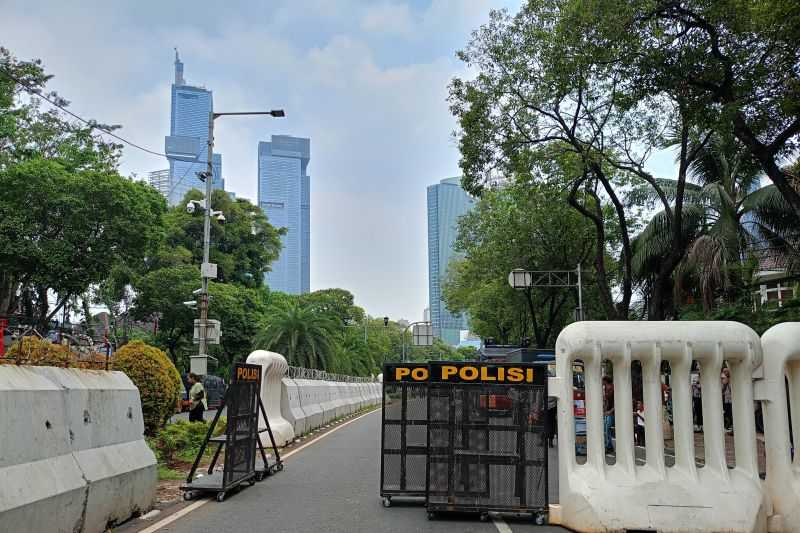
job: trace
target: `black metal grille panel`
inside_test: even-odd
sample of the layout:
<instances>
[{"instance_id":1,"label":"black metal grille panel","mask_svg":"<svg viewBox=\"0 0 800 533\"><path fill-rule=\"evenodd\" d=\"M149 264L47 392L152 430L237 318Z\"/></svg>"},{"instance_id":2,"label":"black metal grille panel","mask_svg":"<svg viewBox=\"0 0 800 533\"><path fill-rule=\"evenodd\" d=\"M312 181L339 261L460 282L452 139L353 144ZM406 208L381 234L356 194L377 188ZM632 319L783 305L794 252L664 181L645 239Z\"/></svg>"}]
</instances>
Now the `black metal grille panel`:
<instances>
[{"instance_id":1,"label":"black metal grille panel","mask_svg":"<svg viewBox=\"0 0 800 533\"><path fill-rule=\"evenodd\" d=\"M547 467L546 428L547 406L546 383L543 377L534 383L513 383L495 384L460 382L431 382L428 389L429 417L428 493L427 502L429 511L459 510L466 511L538 511L547 509Z\"/></svg>"},{"instance_id":2,"label":"black metal grille panel","mask_svg":"<svg viewBox=\"0 0 800 533\"><path fill-rule=\"evenodd\" d=\"M384 367L381 473L381 496L425 496L428 441L427 426L428 415L427 384L422 382L391 381L395 365L388 364ZM418 367L427 369L427 365L412 365L404 364L403 367Z\"/></svg>"}]
</instances>

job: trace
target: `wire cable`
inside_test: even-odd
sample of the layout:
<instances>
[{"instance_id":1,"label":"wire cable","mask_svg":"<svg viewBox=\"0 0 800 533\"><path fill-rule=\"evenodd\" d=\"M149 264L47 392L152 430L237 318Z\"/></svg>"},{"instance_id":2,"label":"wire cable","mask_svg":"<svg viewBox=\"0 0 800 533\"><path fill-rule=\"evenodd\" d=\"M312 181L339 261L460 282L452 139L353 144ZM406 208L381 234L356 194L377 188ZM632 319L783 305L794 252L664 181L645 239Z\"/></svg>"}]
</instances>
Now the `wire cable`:
<instances>
[{"instance_id":1,"label":"wire cable","mask_svg":"<svg viewBox=\"0 0 800 533\"><path fill-rule=\"evenodd\" d=\"M114 133L111 131L98 125L95 121L88 120L72 112L63 106L49 98L41 94L40 92L9 72L5 67L0 66L0 72L26 90L26 92L47 102L93 129L96 129L117 139L125 143L130 146L156 156L172 159L167 154L150 150ZM177 187L182 183L196 162L207 163L207 161L198 161L201 154L197 153L193 160L188 161L191 163L179 180L172 186L166 197L169 198Z\"/></svg>"},{"instance_id":2,"label":"wire cable","mask_svg":"<svg viewBox=\"0 0 800 533\"><path fill-rule=\"evenodd\" d=\"M102 127L95 121L88 120L70 111L63 106L49 98L41 94L40 92L9 72L4 66L0 66L0 72L13 81L25 89L27 93L46 101L69 115L90 127L92 129L96 129L121 141L130 146L138 149L144 152L161 157L169 157L165 154L148 149L114 133L110 130Z\"/></svg>"}]
</instances>

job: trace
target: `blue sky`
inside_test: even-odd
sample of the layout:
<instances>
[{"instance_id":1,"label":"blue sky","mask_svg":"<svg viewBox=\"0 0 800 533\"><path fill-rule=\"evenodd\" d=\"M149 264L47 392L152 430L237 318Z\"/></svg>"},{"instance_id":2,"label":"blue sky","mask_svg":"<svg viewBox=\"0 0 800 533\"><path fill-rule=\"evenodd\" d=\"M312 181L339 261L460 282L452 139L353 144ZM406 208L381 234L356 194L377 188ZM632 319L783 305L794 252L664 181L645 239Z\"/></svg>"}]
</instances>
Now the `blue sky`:
<instances>
[{"instance_id":1,"label":"blue sky","mask_svg":"<svg viewBox=\"0 0 800 533\"><path fill-rule=\"evenodd\" d=\"M427 300L426 186L458 173L458 150L451 135L456 125L446 104L447 86L453 76L467 74L454 55L493 8L517 9L520 0L441 0L413 1L307 0L260 2L80 1L3 0L0 41L21 59L41 58L54 78L50 86L72 102L71 109L82 116L123 125L122 136L161 152L169 126L169 100L175 46L181 50L187 82L212 88L217 112L284 108L286 119L232 118L218 120L215 150L223 154L223 172L228 190L255 201L258 142L278 133L311 137L312 223L311 288L346 287L371 315L420 320ZM140 176L167 166L165 160L126 147L121 171Z\"/></svg>"},{"instance_id":2,"label":"blue sky","mask_svg":"<svg viewBox=\"0 0 800 533\"><path fill-rule=\"evenodd\" d=\"M507 6L503 1L475 0L390 1L318 0L255 2L86 1L76 2L3 0L0 41L21 59L41 58L54 77L51 86L70 101L73 112L108 123L123 124L122 135L160 152L169 127L169 98L175 45L180 49L187 81L213 89L216 111L231 111L284 108L287 119L230 118L217 121L216 149L223 154L223 171L229 189L254 201L256 194L257 143L273 134L308 136L313 141L309 171L312 181L312 289L338 286L351 290L371 315L420 320L427 303L426 186L458 173L458 153L451 136L455 125L446 103L447 85L452 76L464 73L453 53L466 43L470 32L486 20L490 9ZM121 172L145 177L148 171L166 168L165 161L126 147Z\"/></svg>"}]
</instances>

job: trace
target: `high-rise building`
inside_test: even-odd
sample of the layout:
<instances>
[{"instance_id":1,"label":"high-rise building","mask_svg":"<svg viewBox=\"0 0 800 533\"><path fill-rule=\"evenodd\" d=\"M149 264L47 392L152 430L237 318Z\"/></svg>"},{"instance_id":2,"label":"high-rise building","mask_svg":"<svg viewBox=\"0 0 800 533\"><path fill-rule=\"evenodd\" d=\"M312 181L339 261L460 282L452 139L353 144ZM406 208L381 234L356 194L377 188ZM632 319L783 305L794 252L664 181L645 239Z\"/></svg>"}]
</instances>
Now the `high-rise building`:
<instances>
[{"instance_id":1,"label":"high-rise building","mask_svg":"<svg viewBox=\"0 0 800 533\"><path fill-rule=\"evenodd\" d=\"M188 85L184 78L184 67L176 49L175 56L175 76L171 94L171 108L170 135L165 137L165 152L168 156L169 168L168 183L164 184L159 171L150 174L160 174L156 179L162 185L158 188L167 199L169 205L177 205L188 191L194 188L204 191L206 186L197 174L207 170L208 138L209 115L213 110L213 97L212 92L202 87ZM222 156L215 153L212 157L213 179L211 187L224 190L224 181L222 177Z\"/></svg>"},{"instance_id":2,"label":"high-rise building","mask_svg":"<svg viewBox=\"0 0 800 533\"><path fill-rule=\"evenodd\" d=\"M456 256L453 247L457 234L457 224L458 218L468 212L474 206L474 200L460 187L460 177L452 177L427 187L428 231L429 304L430 319L434 335L438 337L448 344L455 346L459 344L461 331L468 329L467 317L451 313L442 300L441 286L446 277L449 262Z\"/></svg>"},{"instance_id":3,"label":"high-rise building","mask_svg":"<svg viewBox=\"0 0 800 533\"><path fill-rule=\"evenodd\" d=\"M271 265L272 270L264 277L270 289L292 294L301 294L310 292L310 179L307 169L310 158L310 139L281 135L273 135L270 142L260 142L258 156L258 203L274 227L287 227L287 233L281 237L283 246L278 259Z\"/></svg>"},{"instance_id":4,"label":"high-rise building","mask_svg":"<svg viewBox=\"0 0 800 533\"><path fill-rule=\"evenodd\" d=\"M165 169L163 170L153 171L148 174L148 183L164 196L167 197L170 191L171 186L170 173L170 169Z\"/></svg>"}]
</instances>

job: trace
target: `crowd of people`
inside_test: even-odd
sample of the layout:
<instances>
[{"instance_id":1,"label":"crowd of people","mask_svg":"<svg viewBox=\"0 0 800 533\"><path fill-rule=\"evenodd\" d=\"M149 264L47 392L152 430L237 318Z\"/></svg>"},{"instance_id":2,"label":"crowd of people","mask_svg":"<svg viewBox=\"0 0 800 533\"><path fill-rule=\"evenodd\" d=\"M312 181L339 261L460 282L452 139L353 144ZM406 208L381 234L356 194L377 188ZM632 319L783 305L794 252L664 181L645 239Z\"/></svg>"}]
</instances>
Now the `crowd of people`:
<instances>
[{"instance_id":1,"label":"crowd of people","mask_svg":"<svg viewBox=\"0 0 800 533\"><path fill-rule=\"evenodd\" d=\"M614 388L612 376L607 375L602 378L605 449L607 453L612 453L614 449L615 410L614 403ZM720 375L724 428L727 433L733 433L732 391L730 369L724 366ZM692 409L694 432L703 432L702 388L699 370L691 374ZM634 393L633 423L635 444L641 446L645 445L645 408L643 400ZM671 433L672 419L672 389L667 383L662 383L662 408ZM759 406L755 406L757 430L762 431L759 427Z\"/></svg>"}]
</instances>

